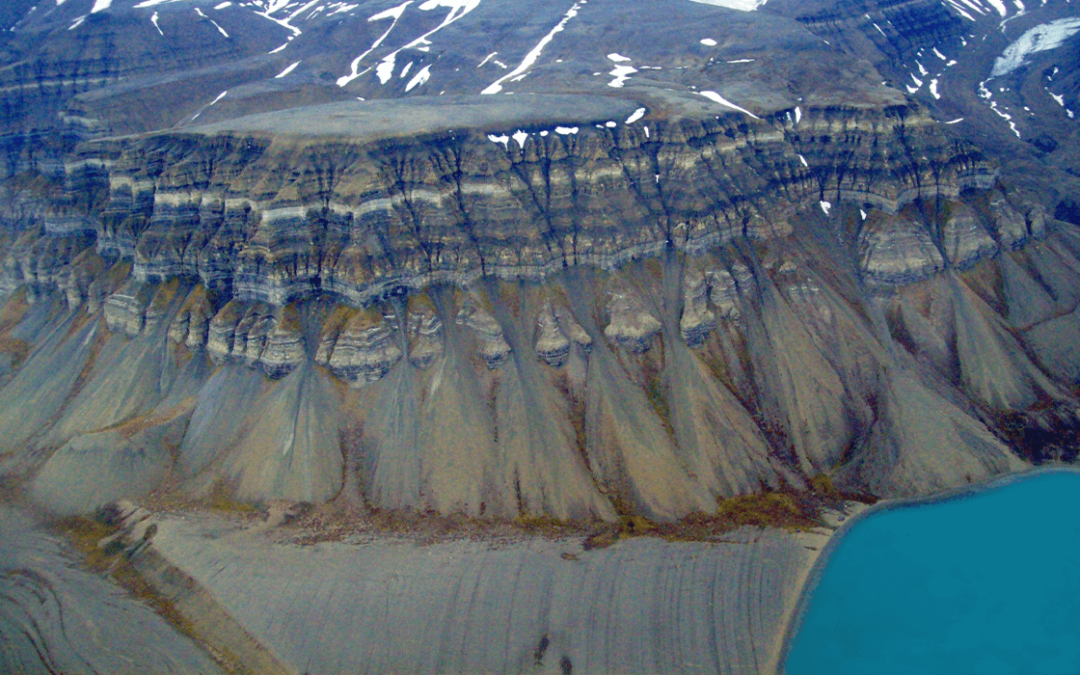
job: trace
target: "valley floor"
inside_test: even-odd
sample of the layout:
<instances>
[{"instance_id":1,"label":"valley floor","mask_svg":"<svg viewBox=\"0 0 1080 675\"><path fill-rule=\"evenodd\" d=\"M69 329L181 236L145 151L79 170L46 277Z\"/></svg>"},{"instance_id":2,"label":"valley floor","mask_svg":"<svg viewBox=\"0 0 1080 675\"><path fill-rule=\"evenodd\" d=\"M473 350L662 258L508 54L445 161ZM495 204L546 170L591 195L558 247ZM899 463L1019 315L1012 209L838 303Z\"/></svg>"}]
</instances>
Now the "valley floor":
<instances>
[{"instance_id":1,"label":"valley floor","mask_svg":"<svg viewBox=\"0 0 1080 675\"><path fill-rule=\"evenodd\" d=\"M708 541L675 541L656 536L626 537L609 546L595 547L581 532L532 536L512 528L482 536L425 532L355 532L329 540L309 524L275 524L260 517L201 511L151 513L129 506L115 543L82 547L114 556L113 577L119 564L145 585L140 593L168 606L167 617L184 632L195 635L224 671L240 672L327 673L454 672L655 673L757 673L777 671L784 634L806 579L842 515L830 510L821 519L831 526L807 530L743 527ZM69 650L68 643L55 641L55 616L42 616L26 633L48 649ZM126 624L98 625L98 650L105 655L118 648L100 635L126 634ZM17 556L3 562L9 579L28 564ZM177 672L213 672L201 663L180 662ZM12 626L16 617L4 611L0 623ZM104 662L98 672L125 672ZM849 502L848 513L863 507Z\"/></svg>"}]
</instances>

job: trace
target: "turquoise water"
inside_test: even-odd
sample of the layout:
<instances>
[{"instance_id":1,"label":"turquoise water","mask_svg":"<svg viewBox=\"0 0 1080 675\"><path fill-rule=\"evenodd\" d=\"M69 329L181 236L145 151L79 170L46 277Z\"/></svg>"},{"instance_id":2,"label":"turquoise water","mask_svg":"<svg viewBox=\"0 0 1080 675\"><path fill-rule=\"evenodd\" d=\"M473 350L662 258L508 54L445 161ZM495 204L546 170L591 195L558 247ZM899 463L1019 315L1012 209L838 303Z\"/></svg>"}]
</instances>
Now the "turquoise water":
<instances>
[{"instance_id":1,"label":"turquoise water","mask_svg":"<svg viewBox=\"0 0 1080 675\"><path fill-rule=\"evenodd\" d=\"M784 670L790 675L815 674L829 675L887 673L919 674L962 673L1080 673L1080 472L1045 472L1002 486L952 500L879 512L857 522L837 544L809 598L800 628L791 643Z\"/></svg>"}]
</instances>

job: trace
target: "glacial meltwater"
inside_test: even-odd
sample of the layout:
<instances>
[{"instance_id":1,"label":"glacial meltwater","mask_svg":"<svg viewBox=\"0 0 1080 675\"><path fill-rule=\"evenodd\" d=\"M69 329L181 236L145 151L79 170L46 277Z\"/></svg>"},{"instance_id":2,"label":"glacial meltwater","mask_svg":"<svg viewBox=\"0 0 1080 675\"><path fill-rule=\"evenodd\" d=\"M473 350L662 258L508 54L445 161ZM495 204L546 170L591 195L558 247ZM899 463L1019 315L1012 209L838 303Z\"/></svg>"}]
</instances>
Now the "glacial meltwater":
<instances>
[{"instance_id":1,"label":"glacial meltwater","mask_svg":"<svg viewBox=\"0 0 1080 675\"><path fill-rule=\"evenodd\" d=\"M1080 471L1046 471L972 493L927 504L890 508L867 515L831 544L831 555L820 560L820 576L811 581L801 620L791 640L785 666L788 675L860 673L1080 673Z\"/></svg>"}]
</instances>

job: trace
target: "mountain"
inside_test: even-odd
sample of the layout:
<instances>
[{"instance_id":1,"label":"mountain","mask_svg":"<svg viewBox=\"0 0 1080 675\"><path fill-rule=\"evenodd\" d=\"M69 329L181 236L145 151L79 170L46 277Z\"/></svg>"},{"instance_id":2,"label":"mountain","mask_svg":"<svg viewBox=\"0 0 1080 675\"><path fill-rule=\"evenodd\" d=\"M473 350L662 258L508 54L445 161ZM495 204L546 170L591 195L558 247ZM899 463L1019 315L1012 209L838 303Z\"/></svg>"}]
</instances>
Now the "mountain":
<instances>
[{"instance_id":1,"label":"mountain","mask_svg":"<svg viewBox=\"0 0 1080 675\"><path fill-rule=\"evenodd\" d=\"M592 522L636 515L663 522L716 511L717 500L771 490L806 490L823 476L842 491L885 497L922 495L1049 461L1075 461L1080 423L1080 142L1080 16L1068 0L911 0L625 1L437 0L390 2L141 0L9 1L0 11L0 226L3 261L0 273L0 475L54 513L80 513L155 490L183 499L227 499L251 503L341 501L374 510Z\"/></svg>"}]
</instances>

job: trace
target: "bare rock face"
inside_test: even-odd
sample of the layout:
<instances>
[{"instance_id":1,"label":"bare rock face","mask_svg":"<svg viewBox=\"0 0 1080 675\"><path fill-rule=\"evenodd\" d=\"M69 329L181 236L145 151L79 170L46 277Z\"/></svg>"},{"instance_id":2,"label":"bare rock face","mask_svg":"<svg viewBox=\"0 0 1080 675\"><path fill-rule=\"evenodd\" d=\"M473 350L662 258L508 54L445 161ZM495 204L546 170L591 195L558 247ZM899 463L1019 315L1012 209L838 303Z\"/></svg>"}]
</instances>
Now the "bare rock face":
<instances>
[{"instance_id":1,"label":"bare rock face","mask_svg":"<svg viewBox=\"0 0 1080 675\"><path fill-rule=\"evenodd\" d=\"M65 293L68 306L72 308L77 308L85 302L91 302L93 308L91 311L95 313L103 297L91 298L90 288L94 281L103 274L108 265L106 260L92 250L86 250L72 261L70 273L66 279L57 280L57 288Z\"/></svg>"},{"instance_id":2,"label":"bare rock face","mask_svg":"<svg viewBox=\"0 0 1080 675\"><path fill-rule=\"evenodd\" d=\"M326 336L320 346L316 361L328 365L333 373L344 381L357 384L374 382L386 375L401 358L403 354L397 343L398 333L376 307L363 311L342 312L347 315L336 330Z\"/></svg>"},{"instance_id":3,"label":"bare rock face","mask_svg":"<svg viewBox=\"0 0 1080 675\"><path fill-rule=\"evenodd\" d=\"M296 306L291 304L276 310L273 322L267 335L264 347L259 359L259 364L269 377L278 378L286 375L306 360L305 345Z\"/></svg>"},{"instance_id":4,"label":"bare rock face","mask_svg":"<svg viewBox=\"0 0 1080 675\"><path fill-rule=\"evenodd\" d=\"M1012 250L1022 246L1030 235L1026 220L1008 201L1004 195L999 192L993 192L989 201L990 212L996 227L996 232L1003 248Z\"/></svg>"},{"instance_id":5,"label":"bare rock face","mask_svg":"<svg viewBox=\"0 0 1080 675\"><path fill-rule=\"evenodd\" d=\"M684 281L683 298L684 305L682 315L680 319L680 333L689 346L698 347L702 345L710 333L716 326L716 315L708 306L708 298L710 289L705 273L699 273L692 275L688 275Z\"/></svg>"},{"instance_id":6,"label":"bare rock face","mask_svg":"<svg viewBox=\"0 0 1080 675\"><path fill-rule=\"evenodd\" d=\"M485 308L470 297L466 300L456 316L456 323L469 327L474 332L480 343L478 352L490 370L500 366L510 355L511 349L505 338L502 328L493 316Z\"/></svg>"},{"instance_id":7,"label":"bare rock face","mask_svg":"<svg viewBox=\"0 0 1080 675\"><path fill-rule=\"evenodd\" d=\"M410 363L419 369L426 369L443 354L443 324L430 298L425 295L410 299L408 306L406 329L408 340L408 353Z\"/></svg>"},{"instance_id":8,"label":"bare rock face","mask_svg":"<svg viewBox=\"0 0 1080 675\"><path fill-rule=\"evenodd\" d=\"M894 285L914 282L926 278L943 269L945 261L930 235L920 224L903 217L870 218L860 234L858 246L861 265L868 279L876 283Z\"/></svg>"},{"instance_id":9,"label":"bare rock face","mask_svg":"<svg viewBox=\"0 0 1080 675\"><path fill-rule=\"evenodd\" d=\"M573 314L568 308L558 305L555 309L555 315L561 330L582 353L587 354L591 351L593 344L592 338L588 333L575 318Z\"/></svg>"},{"instance_id":10,"label":"bare rock face","mask_svg":"<svg viewBox=\"0 0 1080 675\"><path fill-rule=\"evenodd\" d=\"M943 246L947 260L955 266L966 267L997 252L998 248L997 243L983 225L974 210L962 203L958 202L953 205L952 211L942 230Z\"/></svg>"},{"instance_id":11,"label":"bare rock face","mask_svg":"<svg viewBox=\"0 0 1080 675\"><path fill-rule=\"evenodd\" d=\"M548 364L554 367L559 367L564 364L569 354L571 343L560 326L550 302L545 302L537 321L537 333L535 348L537 355Z\"/></svg>"},{"instance_id":12,"label":"bare rock face","mask_svg":"<svg viewBox=\"0 0 1080 675\"><path fill-rule=\"evenodd\" d=\"M753 273L746 264L740 261L735 261L730 269L719 269L711 272L710 295L710 300L715 308L717 316L728 321L738 321L741 315L740 310L741 299L740 294L754 295Z\"/></svg>"},{"instance_id":13,"label":"bare rock face","mask_svg":"<svg viewBox=\"0 0 1080 675\"><path fill-rule=\"evenodd\" d=\"M234 300L228 303L210 319L207 332L206 349L213 362L239 361L249 365L258 365L271 377L282 377L306 359L304 345L295 306L276 307L260 303L246 303ZM187 342L191 341L192 333L189 328Z\"/></svg>"},{"instance_id":14,"label":"bare rock face","mask_svg":"<svg viewBox=\"0 0 1080 675\"><path fill-rule=\"evenodd\" d=\"M189 348L201 348L207 346L210 323L214 315L214 311L204 286L198 284L191 292L169 327L168 338L172 343L185 345Z\"/></svg>"},{"instance_id":15,"label":"bare rock face","mask_svg":"<svg viewBox=\"0 0 1080 675\"><path fill-rule=\"evenodd\" d=\"M105 301L105 314L106 324L110 331L124 333L130 337L138 335L143 331L146 319L146 312L154 290L152 286L131 279Z\"/></svg>"},{"instance_id":16,"label":"bare rock face","mask_svg":"<svg viewBox=\"0 0 1080 675\"><path fill-rule=\"evenodd\" d=\"M642 301L634 292L628 289L621 289L611 293L611 298L607 305L609 321L603 332L606 337L635 354L645 353L651 346L652 338L659 334L662 326L659 320L646 310Z\"/></svg>"}]
</instances>

